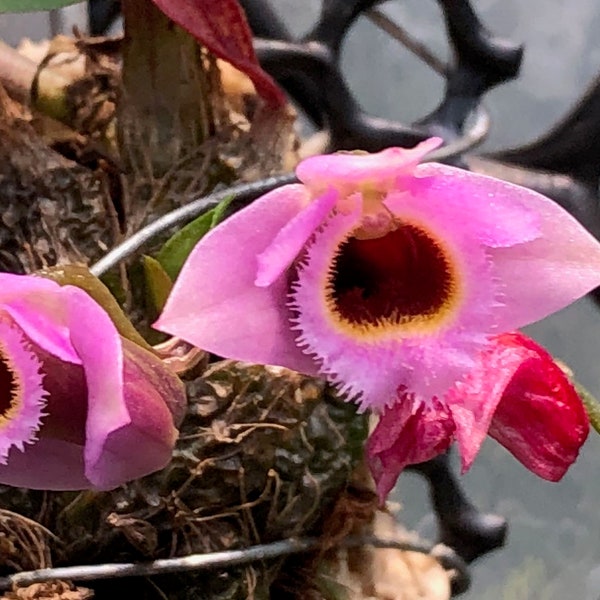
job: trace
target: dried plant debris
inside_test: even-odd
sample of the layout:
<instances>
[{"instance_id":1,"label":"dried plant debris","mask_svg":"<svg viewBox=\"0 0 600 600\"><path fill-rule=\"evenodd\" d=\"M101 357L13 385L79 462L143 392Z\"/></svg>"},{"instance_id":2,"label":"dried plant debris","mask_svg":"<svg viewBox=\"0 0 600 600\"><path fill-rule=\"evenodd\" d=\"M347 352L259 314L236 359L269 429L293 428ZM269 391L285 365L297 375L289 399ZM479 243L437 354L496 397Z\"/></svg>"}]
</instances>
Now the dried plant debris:
<instances>
[{"instance_id":1,"label":"dried plant debris","mask_svg":"<svg viewBox=\"0 0 600 600\"><path fill-rule=\"evenodd\" d=\"M90 39L81 37L73 42L74 49L78 51L79 55L85 57L85 69L81 77L75 79L67 91L67 101L70 109L73 129L104 145L107 152L115 151L115 125L116 109L120 79L120 56L121 40L110 38Z\"/></svg>"},{"instance_id":2,"label":"dried plant debris","mask_svg":"<svg viewBox=\"0 0 600 600\"><path fill-rule=\"evenodd\" d=\"M44 267L75 262L89 264L98 259L115 244L119 226L112 226L103 180L93 172L67 159L48 147L28 121L0 114L0 200L3 204L0 222L0 270L19 273L30 272Z\"/></svg>"},{"instance_id":3,"label":"dried plant debris","mask_svg":"<svg viewBox=\"0 0 600 600\"><path fill-rule=\"evenodd\" d=\"M322 550L242 567L140 578L95 581L88 584L99 599L114 597L116 593L143 599L187 599L368 600L444 600L449 598L449 576L434 558L400 550L376 550L369 547L340 550L335 545L348 535L374 535L409 541L413 538L398 528L391 517L377 512L377 498L361 457L368 421L350 404L341 402L322 381L280 368L253 366L231 360L212 364L203 375L187 382L190 405L172 463L160 472L107 493L48 493L0 488L0 504L21 506L29 516L36 515L57 537L51 536L40 526L23 517L24 524L37 526L46 551L44 565L53 557L56 565L139 561L240 548L291 537L318 536L323 540Z\"/></svg>"},{"instance_id":4,"label":"dried plant debris","mask_svg":"<svg viewBox=\"0 0 600 600\"><path fill-rule=\"evenodd\" d=\"M321 583L326 585L326 576L334 577L335 584L343 589L345 600L449 600L451 593L448 575L436 559L425 554L395 549L375 549L367 547L361 547L336 552L337 562L330 563L330 571L322 577ZM414 535L403 530L388 513L377 512L372 531L380 538L391 537L408 541L414 541Z\"/></svg>"},{"instance_id":5,"label":"dried plant debris","mask_svg":"<svg viewBox=\"0 0 600 600\"><path fill-rule=\"evenodd\" d=\"M198 82L198 93L193 95L199 111L201 135L188 139L182 133L190 130L189 123L176 123L167 138L177 146L173 160L157 171L152 158L152 147L144 144L144 134L151 129L149 119L124 119L127 94L121 90L122 39L91 40L81 37L74 39L60 36L39 47L30 47L23 51L39 64L36 85L43 85L45 71L57 72L67 81L61 106L67 107L61 123L0 96L0 198L3 204L3 218L0 224L0 269L16 272L26 272L68 262L93 263L127 233L132 233L144 224L220 184L244 180L248 181L290 169L295 162L294 116L290 108L272 115L259 107L246 87L232 85L228 74L228 91L223 90L221 70L215 59L205 51L199 52L196 65L188 64ZM191 111L189 106L181 105L182 119ZM160 145L160 156L165 156L165 146Z\"/></svg>"},{"instance_id":6,"label":"dried plant debris","mask_svg":"<svg viewBox=\"0 0 600 600\"><path fill-rule=\"evenodd\" d=\"M117 38L88 38L81 36L75 38L59 35L52 39L35 42L24 40L19 46L19 52L34 62L38 68L32 91L34 107L39 94L43 94L45 73L49 71L61 77L65 81L64 98L64 112L61 117L71 129L89 138L87 144L92 140L103 143L108 140L114 142L114 125L117 97L120 81L120 56L121 40Z\"/></svg>"},{"instance_id":7,"label":"dried plant debris","mask_svg":"<svg viewBox=\"0 0 600 600\"><path fill-rule=\"evenodd\" d=\"M367 430L366 417L357 414L353 405L338 400L322 381L279 368L254 366L228 360L211 365L203 376L188 382L189 408L171 464L162 471L108 493L43 493L0 488L0 503L39 520L61 540L51 543L55 565L144 560L239 548L295 536L320 535L338 498L346 489L360 457ZM270 587L287 563L279 560L217 572L154 577L152 585L136 578L92 584L98 598L113 596L116 588L140 598L158 598L157 585L168 598L268 598ZM12 504L23 504L25 512Z\"/></svg>"},{"instance_id":8,"label":"dried plant debris","mask_svg":"<svg viewBox=\"0 0 600 600\"><path fill-rule=\"evenodd\" d=\"M50 581L52 582L34 584L26 587L16 587L11 591L0 597L0 600L90 600L95 597L92 590L86 588L74 586L72 583L60 581Z\"/></svg>"},{"instance_id":9,"label":"dried plant debris","mask_svg":"<svg viewBox=\"0 0 600 600\"><path fill-rule=\"evenodd\" d=\"M20 571L44 568L51 566L50 547L49 541L54 536L39 523L20 514L0 508L0 571Z\"/></svg>"}]
</instances>

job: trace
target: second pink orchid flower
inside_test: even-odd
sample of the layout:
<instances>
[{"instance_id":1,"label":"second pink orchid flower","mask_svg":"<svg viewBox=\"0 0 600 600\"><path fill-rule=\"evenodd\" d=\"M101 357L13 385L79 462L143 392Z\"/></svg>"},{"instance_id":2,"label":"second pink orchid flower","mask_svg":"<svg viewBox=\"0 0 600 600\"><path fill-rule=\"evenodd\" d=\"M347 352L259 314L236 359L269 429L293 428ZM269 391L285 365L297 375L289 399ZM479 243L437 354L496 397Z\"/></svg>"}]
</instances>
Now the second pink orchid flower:
<instances>
[{"instance_id":1,"label":"second pink orchid flower","mask_svg":"<svg viewBox=\"0 0 600 600\"><path fill-rule=\"evenodd\" d=\"M29 488L53 490L110 489L162 468L169 462L178 434L177 427L184 416L186 401L183 384L157 357L120 336L108 315L85 291L72 286L61 286L50 280L34 276L0 273L0 483Z\"/></svg>"},{"instance_id":2,"label":"second pink orchid flower","mask_svg":"<svg viewBox=\"0 0 600 600\"><path fill-rule=\"evenodd\" d=\"M363 408L373 409L411 426L433 420L437 429L421 428L421 437L410 436L413 453L395 461L396 467L426 459L446 448L451 439L458 439L465 469L472 461L488 428L522 460L514 446L514 437L501 431L523 432L529 426L519 419L519 411L531 416L529 399L506 393L512 377L528 359L513 343L509 375L496 376L488 360L504 334L543 318L600 285L600 244L557 204L535 192L497 180L439 164L418 163L442 142L433 138L412 149L391 148L376 154L344 153L310 158L298 165L297 174L302 183L278 188L227 220L200 241L185 264L156 327L222 356L259 363L280 365L309 374L322 375ZM381 427L389 439L370 444L372 458L379 452L379 465L393 463L381 448L394 446L403 428L386 426ZM554 455L541 453L539 462L523 462L543 477L553 472ZM570 445L581 446L587 432L587 419L580 409ZM581 405L575 395L556 394L545 408L550 411L564 403ZM484 376L503 382L478 388L470 384ZM560 441L569 437L553 430ZM578 454L568 450L569 462Z\"/></svg>"}]
</instances>

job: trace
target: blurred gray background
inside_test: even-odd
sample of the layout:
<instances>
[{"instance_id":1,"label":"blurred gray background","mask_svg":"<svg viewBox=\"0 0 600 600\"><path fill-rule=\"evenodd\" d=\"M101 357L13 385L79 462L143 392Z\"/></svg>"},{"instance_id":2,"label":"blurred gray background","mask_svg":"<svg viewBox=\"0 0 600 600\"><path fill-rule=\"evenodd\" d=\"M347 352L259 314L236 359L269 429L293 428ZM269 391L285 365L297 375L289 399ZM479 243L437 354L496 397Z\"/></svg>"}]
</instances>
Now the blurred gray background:
<instances>
[{"instance_id":1,"label":"blurred gray background","mask_svg":"<svg viewBox=\"0 0 600 600\"><path fill-rule=\"evenodd\" d=\"M499 446L490 440L463 481L469 493L480 509L501 514L510 520L510 532L507 547L472 565L474 584L464 600L600 600L600 438L592 432L577 463L560 484L545 483L529 473ZM526 51L520 79L488 94L486 103L494 124L484 148L493 149L526 142L547 129L567 110L600 69L600 3L593 0L473 0L473 4L487 27L495 33L525 43ZM400 46L364 18L355 26L344 49L344 66L348 78L364 107L373 114L410 121L422 116L437 104L444 82ZM591 392L600 397L600 310L585 299L527 330L574 369L578 378ZM440 12L434 0L395 0L384 5L385 12L444 57L449 55ZM393 499L402 503L403 521L426 536L433 536L434 522L427 509L425 484L417 477L410 474L402 475ZM48 36L50 25L48 14L0 15L0 37L13 45L23 36L39 39ZM308 29L318 13L321 0L270 0L297 34ZM85 10L80 4L55 15L55 21L68 31L73 23L85 23Z\"/></svg>"}]
</instances>

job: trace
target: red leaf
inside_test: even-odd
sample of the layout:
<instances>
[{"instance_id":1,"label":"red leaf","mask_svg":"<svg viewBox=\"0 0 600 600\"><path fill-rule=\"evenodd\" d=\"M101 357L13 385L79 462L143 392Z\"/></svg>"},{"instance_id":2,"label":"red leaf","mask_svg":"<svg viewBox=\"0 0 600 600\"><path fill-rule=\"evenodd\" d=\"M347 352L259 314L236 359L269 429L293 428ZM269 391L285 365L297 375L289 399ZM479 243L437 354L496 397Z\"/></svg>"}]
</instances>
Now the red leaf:
<instances>
[{"instance_id":1,"label":"red leaf","mask_svg":"<svg viewBox=\"0 0 600 600\"><path fill-rule=\"evenodd\" d=\"M589 430L588 418L582 403L573 386L549 353L535 342L519 332L501 334L491 339L488 347L480 356L477 366L446 396L457 430L456 436L461 450L463 472L469 467L480 447L486 433L498 441L528 469L544 479L557 482L575 460Z\"/></svg>"},{"instance_id":2,"label":"red leaf","mask_svg":"<svg viewBox=\"0 0 600 600\"><path fill-rule=\"evenodd\" d=\"M230 63L249 77L254 84L257 92L269 105L275 108L283 106L286 101L284 94L271 77L260 67L252 43L252 33L249 27L244 13L237 0L153 0L156 6L173 21L187 31L216 56Z\"/></svg>"},{"instance_id":3,"label":"red leaf","mask_svg":"<svg viewBox=\"0 0 600 600\"><path fill-rule=\"evenodd\" d=\"M496 343L523 353L523 361L505 390L493 418L488 434L503 445L530 470L546 480L559 481L577 457L588 434L589 422L583 405L575 389L567 377L549 354L532 340L519 333L498 335Z\"/></svg>"}]
</instances>

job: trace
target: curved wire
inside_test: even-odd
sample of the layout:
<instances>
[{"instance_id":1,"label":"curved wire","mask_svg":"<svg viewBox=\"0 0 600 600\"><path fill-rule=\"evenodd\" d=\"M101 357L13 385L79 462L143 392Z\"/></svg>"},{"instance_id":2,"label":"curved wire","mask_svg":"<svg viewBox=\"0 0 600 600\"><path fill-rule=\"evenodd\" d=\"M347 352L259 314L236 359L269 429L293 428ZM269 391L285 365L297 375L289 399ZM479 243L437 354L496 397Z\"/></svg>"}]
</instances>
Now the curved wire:
<instances>
[{"instance_id":1,"label":"curved wire","mask_svg":"<svg viewBox=\"0 0 600 600\"><path fill-rule=\"evenodd\" d=\"M26 586L53 580L92 581L102 579L110 579L134 576L148 576L199 570L206 570L237 566L279 557L325 549L320 538L292 538L284 540L252 546L248 548L201 554L194 554L182 557L162 559L144 563L111 563L92 565L82 565L25 571L0 578L0 590L10 589L14 586ZM445 570L450 571L454 594L459 594L469 588L471 579L467 565L451 548L439 544L435 545L369 536L349 536L334 547L347 548L369 545L378 548L388 548L414 552L430 555L437 559Z\"/></svg>"},{"instance_id":2,"label":"curved wire","mask_svg":"<svg viewBox=\"0 0 600 600\"><path fill-rule=\"evenodd\" d=\"M283 185L296 182L297 180L294 174L285 174L246 184L237 185L194 200L189 203L166 214L139 230L109 252L89 269L95 276L99 277L141 248L155 237L175 226L182 225L219 204L223 200L233 195L237 204L247 204L265 193Z\"/></svg>"},{"instance_id":3,"label":"curved wire","mask_svg":"<svg viewBox=\"0 0 600 600\"><path fill-rule=\"evenodd\" d=\"M465 133L457 139L452 141L425 157L424 161L438 161L442 162L459 156L476 147L484 141L490 131L491 120L486 108L480 105L475 108L470 118L470 123Z\"/></svg>"}]
</instances>

